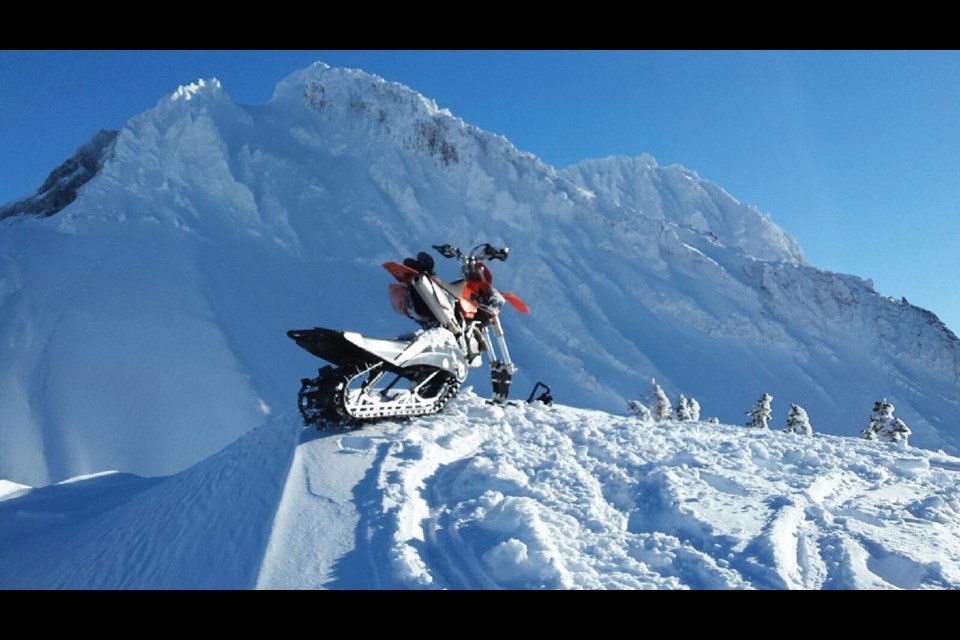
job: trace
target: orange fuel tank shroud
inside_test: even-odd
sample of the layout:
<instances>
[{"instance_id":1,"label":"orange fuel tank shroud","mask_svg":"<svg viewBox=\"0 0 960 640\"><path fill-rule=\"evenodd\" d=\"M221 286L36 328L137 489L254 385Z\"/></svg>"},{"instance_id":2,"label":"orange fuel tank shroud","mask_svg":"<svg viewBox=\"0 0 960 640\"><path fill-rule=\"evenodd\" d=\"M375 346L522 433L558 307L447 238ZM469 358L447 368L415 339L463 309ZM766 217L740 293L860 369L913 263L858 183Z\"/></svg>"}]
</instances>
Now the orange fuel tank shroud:
<instances>
[{"instance_id":1,"label":"orange fuel tank shroud","mask_svg":"<svg viewBox=\"0 0 960 640\"><path fill-rule=\"evenodd\" d=\"M467 319L472 319L478 308L475 302L471 301L471 296L480 293L485 287L490 286L486 282L471 280L464 283L459 300L462 312ZM417 274L416 270L394 261L390 261L382 265L397 281L404 285L410 284ZM393 308L399 313L407 315L405 308L405 290L397 285L390 285L390 297ZM504 298L509 304L522 313L529 314L529 308L517 295L509 292L500 291Z\"/></svg>"}]
</instances>

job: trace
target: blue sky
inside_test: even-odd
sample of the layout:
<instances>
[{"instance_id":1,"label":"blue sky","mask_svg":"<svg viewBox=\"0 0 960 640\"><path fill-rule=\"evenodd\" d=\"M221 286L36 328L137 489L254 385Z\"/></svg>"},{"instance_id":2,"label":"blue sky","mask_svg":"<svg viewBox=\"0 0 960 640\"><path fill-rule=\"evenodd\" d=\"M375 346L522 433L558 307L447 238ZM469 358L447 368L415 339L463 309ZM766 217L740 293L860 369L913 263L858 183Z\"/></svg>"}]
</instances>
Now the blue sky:
<instances>
[{"instance_id":1,"label":"blue sky","mask_svg":"<svg viewBox=\"0 0 960 640\"><path fill-rule=\"evenodd\" d=\"M499 134L557 167L585 158L650 153L663 165L679 163L715 182L742 201L756 205L797 238L813 266L874 279L877 290L935 311L955 332L960 332L960 89L960 52L422 52L306 51L284 52L4 52L0 52L0 203L11 201L35 189L51 170L100 128L120 128L129 117L150 107L179 84L217 76L236 103L259 104L268 100L277 81L288 73L319 59L336 66L358 67L411 86L469 122Z\"/></svg>"}]
</instances>

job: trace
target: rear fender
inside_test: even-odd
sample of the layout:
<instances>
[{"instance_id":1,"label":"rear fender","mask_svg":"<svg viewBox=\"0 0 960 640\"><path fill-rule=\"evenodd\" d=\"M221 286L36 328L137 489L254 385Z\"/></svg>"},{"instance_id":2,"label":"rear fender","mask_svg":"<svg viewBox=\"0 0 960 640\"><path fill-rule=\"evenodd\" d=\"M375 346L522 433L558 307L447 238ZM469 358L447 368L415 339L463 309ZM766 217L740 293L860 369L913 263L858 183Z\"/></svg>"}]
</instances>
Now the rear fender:
<instances>
[{"instance_id":1,"label":"rear fender","mask_svg":"<svg viewBox=\"0 0 960 640\"><path fill-rule=\"evenodd\" d=\"M387 262L382 265L396 280L402 284L410 284L418 272L415 270L403 264L391 261L392 262Z\"/></svg>"}]
</instances>

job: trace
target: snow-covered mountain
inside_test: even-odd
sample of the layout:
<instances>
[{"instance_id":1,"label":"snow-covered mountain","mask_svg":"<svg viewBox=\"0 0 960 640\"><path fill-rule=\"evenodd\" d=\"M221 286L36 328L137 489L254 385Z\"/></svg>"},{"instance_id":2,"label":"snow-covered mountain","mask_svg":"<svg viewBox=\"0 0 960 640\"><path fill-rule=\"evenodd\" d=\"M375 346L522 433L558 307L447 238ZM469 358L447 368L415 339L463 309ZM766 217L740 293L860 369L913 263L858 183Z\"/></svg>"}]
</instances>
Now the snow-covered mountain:
<instances>
[{"instance_id":1,"label":"snow-covered mountain","mask_svg":"<svg viewBox=\"0 0 960 640\"><path fill-rule=\"evenodd\" d=\"M497 284L522 296L533 310L531 316L507 315L504 321L513 356L521 368L513 386L518 397L542 378L563 403L618 411L645 391L652 376L671 393L697 397L705 413L736 423L764 390L774 395L775 421L782 422L791 401L806 407L816 430L855 435L864 426L873 401L887 396L914 431L911 443L960 453L960 350L956 336L927 311L879 295L868 281L807 266L798 244L767 217L681 167L659 167L650 156L587 161L560 171L513 147L506 139L470 126L407 87L358 71L315 65L281 80L270 103L258 106L235 105L216 79L179 88L107 140L100 135L29 199L6 206L0 222L0 477L34 486L111 468L142 475L169 475L200 461L293 404L300 377L312 374L320 363L287 340L286 329L326 326L388 336L409 330L412 323L390 311L381 264L445 242L467 247L482 241L511 246L510 261L493 265ZM469 380L485 392L483 370ZM455 266L439 263L440 275L453 276ZM66 204L30 208L36 200Z\"/></svg>"},{"instance_id":2,"label":"snow-covered mountain","mask_svg":"<svg viewBox=\"0 0 960 640\"><path fill-rule=\"evenodd\" d=\"M113 147L118 131L112 130L100 130L72 156L52 171L42 185L32 194L6 206L0 206L0 220L17 215L32 215L44 217L56 214L76 199L79 189L97 174L105 162L113 154Z\"/></svg>"},{"instance_id":3,"label":"snow-covered mountain","mask_svg":"<svg viewBox=\"0 0 960 640\"><path fill-rule=\"evenodd\" d=\"M634 418L541 404L502 408L488 405L469 390L451 402L448 413L401 424L388 423L356 432L304 431L295 411L271 419L219 453L178 474L161 479L107 473L41 488L0 486L0 588L917 588L960 588L960 458L853 438L799 435L707 423L643 424Z\"/></svg>"}]
</instances>

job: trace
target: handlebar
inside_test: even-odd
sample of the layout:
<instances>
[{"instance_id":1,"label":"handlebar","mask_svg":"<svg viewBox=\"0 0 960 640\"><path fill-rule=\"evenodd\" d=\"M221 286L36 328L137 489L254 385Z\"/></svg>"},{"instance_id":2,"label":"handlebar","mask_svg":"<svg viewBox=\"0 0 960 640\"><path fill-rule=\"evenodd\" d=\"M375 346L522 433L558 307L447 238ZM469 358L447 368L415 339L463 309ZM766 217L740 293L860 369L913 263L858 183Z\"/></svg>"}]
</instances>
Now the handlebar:
<instances>
[{"instance_id":1,"label":"handlebar","mask_svg":"<svg viewBox=\"0 0 960 640\"><path fill-rule=\"evenodd\" d=\"M443 245L432 245L432 248L445 258L452 258L456 257L462 261L463 257L459 249L447 244Z\"/></svg>"},{"instance_id":2,"label":"handlebar","mask_svg":"<svg viewBox=\"0 0 960 640\"><path fill-rule=\"evenodd\" d=\"M473 248L468 256L464 256L459 248L447 244L443 245L433 245L433 249L437 251L441 255L448 258L457 258L461 263L465 264L479 260L498 260L505 261L509 254L509 247L504 247L499 250L488 243L484 243Z\"/></svg>"}]
</instances>

